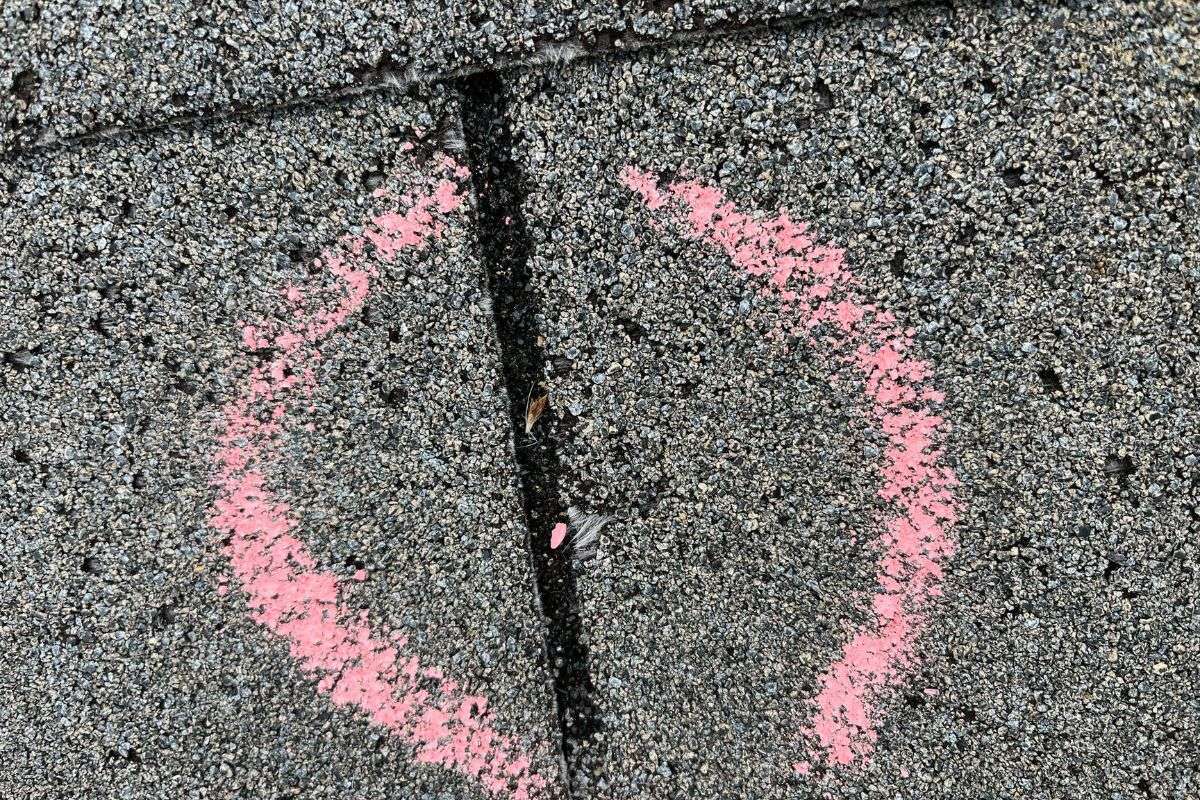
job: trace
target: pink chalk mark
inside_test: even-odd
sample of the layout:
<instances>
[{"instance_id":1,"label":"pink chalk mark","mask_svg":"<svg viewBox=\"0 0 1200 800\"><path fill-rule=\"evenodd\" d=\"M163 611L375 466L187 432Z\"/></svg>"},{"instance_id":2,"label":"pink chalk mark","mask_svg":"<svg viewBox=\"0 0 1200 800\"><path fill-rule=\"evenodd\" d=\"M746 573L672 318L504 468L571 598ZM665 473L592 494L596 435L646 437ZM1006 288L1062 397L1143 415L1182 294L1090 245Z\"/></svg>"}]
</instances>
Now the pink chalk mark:
<instances>
[{"instance_id":1,"label":"pink chalk mark","mask_svg":"<svg viewBox=\"0 0 1200 800\"><path fill-rule=\"evenodd\" d=\"M940 443L949 427L930 407L942 403L944 394L926 385L934 373L928 362L912 357L913 333L861 295L861 283L847 267L843 249L817 243L807 224L794 222L784 213L764 220L741 212L717 189L692 181L677 181L663 187L656 176L629 166L621 173L621 181L641 198L648 209L661 211L684 228L685 235L721 249L745 274L766 278L762 292L775 295L788 311L787 332L828 348L837 367L848 366L862 376L869 414L889 440L880 470L882 481L877 493L888 505L878 526L881 549L869 623L852 632L840 655L824 672L813 705L813 718L801 732L815 758L839 765L867 762L878 738L877 727L888 698L912 673L916 659L915 644L926 624L930 603L942 593L943 566L957 548L950 534L961 509L952 489L958 484L953 472L941 463ZM813 765L806 759L793 765L799 775L808 775Z\"/></svg>"},{"instance_id":2,"label":"pink chalk mark","mask_svg":"<svg viewBox=\"0 0 1200 800\"><path fill-rule=\"evenodd\" d=\"M427 191L410 197L407 208L374 216L361 236L345 236L317 260L326 270L305 286L286 286L281 295L293 309L288 321L244 326L241 342L250 350L273 344L279 352L269 363L252 368L238 396L223 407L214 462L215 503L209 523L228 540L223 551L246 595L252 619L285 641L303 670L318 678L317 688L339 706L352 706L414 748L417 762L437 764L478 781L493 795L520 800L541 796L546 786L516 742L491 728L487 699L467 693L435 667L421 667L416 657L404 655L405 637L369 626L366 615L341 602L342 584L333 572L321 570L297 533L301 520L268 486L268 474L281 468L279 452L292 421L289 416L316 388L316 367L323 357L318 345L363 307L377 270L373 259L389 262L403 249L422 249L445 228L440 216L459 209L466 199L457 180L440 179ZM442 165L460 181L464 170L446 158ZM367 571L358 569L353 579L365 580ZM334 277L337 289L330 289L327 278Z\"/></svg>"},{"instance_id":3,"label":"pink chalk mark","mask_svg":"<svg viewBox=\"0 0 1200 800\"><path fill-rule=\"evenodd\" d=\"M557 549L563 543L568 531L568 527L564 522L559 522L554 527L551 534L550 545L551 549Z\"/></svg>"}]
</instances>

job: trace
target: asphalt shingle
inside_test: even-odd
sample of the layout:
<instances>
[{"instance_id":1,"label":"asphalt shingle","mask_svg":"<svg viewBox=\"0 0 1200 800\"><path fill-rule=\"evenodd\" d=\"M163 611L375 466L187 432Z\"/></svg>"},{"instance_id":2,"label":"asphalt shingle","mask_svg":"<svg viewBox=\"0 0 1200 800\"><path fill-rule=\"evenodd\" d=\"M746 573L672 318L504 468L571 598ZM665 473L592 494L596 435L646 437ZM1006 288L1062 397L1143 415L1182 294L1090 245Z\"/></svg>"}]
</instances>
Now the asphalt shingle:
<instances>
[{"instance_id":1,"label":"asphalt shingle","mask_svg":"<svg viewBox=\"0 0 1200 800\"><path fill-rule=\"evenodd\" d=\"M436 85L419 96L379 95L306 111L177 129L29 156L0 166L0 399L3 618L0 622L0 795L7 797L516 797L533 772L558 796L560 779L542 635L512 463L508 420L484 269L477 257L470 198L414 131L455 127L459 112L453 92ZM363 708L382 721L400 696L427 712L419 722L396 722L408 741L366 721ZM350 257L355 243L374 236L380 247L414 244L390 260ZM399 196L429 191L423 176L445 174L449 181L423 202ZM421 208L404 217L366 221L390 204ZM380 272L360 310L366 279L353 265L370 262ZM428 744L439 729L465 733L461 744ZM251 473L264 475L269 493L246 497ZM480 753L511 774L468 763ZM493 779L515 788L486 792L480 782ZM341 248L349 272L324 254Z\"/></svg>"},{"instance_id":2,"label":"asphalt shingle","mask_svg":"<svg viewBox=\"0 0 1200 800\"><path fill-rule=\"evenodd\" d=\"M514 77L511 115L527 191L523 209L552 406L539 425L558 449L560 504L615 517L576 577L601 730L574 750L578 797L613 799L678 797L1061 798L1192 797L1198 790L1200 635L1193 603L1199 566L1200 345L1194 300L1200 273L1196 9L1188 4L1105 2L1066 8L1010 3L908 9L773 34L580 62ZM720 232L754 227L725 207L715 221L667 197L672 178L680 195L718 186L741 213L811 222L819 242L842 249L866 296L913 330L912 353L930 364L950 431L943 458L961 480L955 554L903 680L881 696L874 752L839 767L807 735L826 673L855 629L870 628L882 542L874 519L885 510L876 463L889 444L863 400L863 377L790 327L765 278L747 277L720 248ZM664 177L647 205L620 180L628 165ZM754 262L757 241L733 237L734 260ZM817 336L838 333L829 316Z\"/></svg>"},{"instance_id":3,"label":"asphalt shingle","mask_svg":"<svg viewBox=\"0 0 1200 800\"><path fill-rule=\"evenodd\" d=\"M1200 341L1194 300L1200 280L1200 14L1183 0L927 5L798 23L856 7L852 1L719 0L634 4L185 4L15 1L0 12L0 586L0 797L564 797L550 676L557 675L575 798L1192 798L1200 789L1200 622L1194 610L1200 554ZM464 161L458 94L427 77L514 63L505 120L492 119L496 74L465 84L481 213L450 156ZM550 406L511 449L510 414L543 364ZM248 112L130 134L112 130L231 110ZM690 35L785 19L788 25L709 40ZM539 523L531 566L521 502ZM534 569L554 610L549 621L536 608ZM574 551L573 578L553 587Z\"/></svg>"}]
</instances>

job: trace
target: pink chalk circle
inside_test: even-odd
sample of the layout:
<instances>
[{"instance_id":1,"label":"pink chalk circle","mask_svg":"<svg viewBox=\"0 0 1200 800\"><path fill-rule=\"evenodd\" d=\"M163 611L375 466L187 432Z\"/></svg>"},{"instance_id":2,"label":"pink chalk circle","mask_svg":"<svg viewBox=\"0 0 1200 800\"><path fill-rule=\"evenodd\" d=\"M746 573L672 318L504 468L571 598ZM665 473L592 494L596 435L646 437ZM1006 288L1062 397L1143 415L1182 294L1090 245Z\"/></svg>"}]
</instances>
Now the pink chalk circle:
<instances>
[{"instance_id":1,"label":"pink chalk circle","mask_svg":"<svg viewBox=\"0 0 1200 800\"><path fill-rule=\"evenodd\" d=\"M251 619L285 642L302 671L318 679L317 690L338 706L352 707L411 747L416 762L439 765L477 782L492 796L522 800L544 796L546 785L516 741L492 729L487 697L470 693L437 667L425 665L405 651L406 639L369 622L367 615L340 599L346 587L334 572L320 568L300 535L301 518L272 490L270 477L284 468L281 452L292 427L312 429L292 417L311 408L310 396L319 389L316 370L323 358L321 347L365 305L379 262L392 262L400 251L424 249L445 230L447 217L464 205L466 169L445 156L439 159L440 175L418 179L419 188L403 196L401 208L389 209L367 220L362 235L347 235L315 261L320 273L304 284L281 287L281 298L290 312L259 325L245 324L239 338L247 349L273 348L275 354L268 363L250 368L235 398L221 408L212 482L217 492L208 523L226 540L222 550L245 597ZM367 579L362 568L353 575L355 582ZM376 196L396 201L389 191Z\"/></svg>"},{"instance_id":2,"label":"pink chalk circle","mask_svg":"<svg viewBox=\"0 0 1200 800\"><path fill-rule=\"evenodd\" d=\"M849 269L844 249L819 242L807 223L792 221L784 211L770 218L742 212L717 189L692 180L662 183L656 175L626 166L620 181L641 199L646 208L682 227L684 235L722 251L737 269L762 281L762 292L780 301L784 331L828 352L837 366L851 369L861 376L868 416L887 438L877 494L887 504L876 531L881 550L868 622L852 631L839 656L823 670L818 694L811 700L811 718L799 731L807 757L793 764L797 775L808 776L817 762L838 766L867 763L874 749L886 702L911 676L916 664L916 642L927 624L933 600L942 594L943 568L957 548L950 534L962 509L953 492L958 483L952 470L943 464L941 445L949 426L935 410L944 400L943 394L931 385L932 366L913 355L913 330L902 327L893 315L864 298L861 282Z\"/></svg>"}]
</instances>

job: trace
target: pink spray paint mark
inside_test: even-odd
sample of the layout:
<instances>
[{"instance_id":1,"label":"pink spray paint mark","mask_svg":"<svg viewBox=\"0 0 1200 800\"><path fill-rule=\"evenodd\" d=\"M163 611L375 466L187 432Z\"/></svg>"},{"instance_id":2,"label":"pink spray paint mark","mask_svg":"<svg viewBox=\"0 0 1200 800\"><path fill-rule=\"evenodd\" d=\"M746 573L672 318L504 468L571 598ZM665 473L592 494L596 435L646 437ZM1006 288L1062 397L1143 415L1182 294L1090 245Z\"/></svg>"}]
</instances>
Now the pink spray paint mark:
<instances>
[{"instance_id":1,"label":"pink spray paint mark","mask_svg":"<svg viewBox=\"0 0 1200 800\"><path fill-rule=\"evenodd\" d=\"M406 638L371 626L365 615L340 600L344 587L332 572L320 570L307 546L296 536L301 521L268 485L268 475L282 468L280 451L292 422L292 411L311 409L309 398L317 388L316 369L323 357L319 346L364 305L377 272L375 262L391 262L402 249L422 249L446 227L440 217L456 210L465 202L460 181L467 172L447 157L440 162L448 177L429 180L423 191L403 195L402 207L371 218L361 235L346 236L314 262L321 271L304 285L283 288L287 319L244 326L241 338L246 349L273 348L271 361L251 369L237 397L222 408L213 482L218 490L209 524L227 539L223 552L248 599L250 618L284 640L304 671L319 679L317 688L339 706L358 707L372 721L415 748L417 762L441 765L478 781L493 795L522 800L542 795L546 784L514 741L491 728L487 698L468 693L439 669L422 665L415 656L404 654ZM357 571L354 580L366 579L366 571Z\"/></svg>"},{"instance_id":2,"label":"pink spray paint mark","mask_svg":"<svg viewBox=\"0 0 1200 800\"><path fill-rule=\"evenodd\" d=\"M565 523L559 522L554 527L551 534L550 545L551 549L557 549L563 543L568 531L568 527Z\"/></svg>"},{"instance_id":3,"label":"pink spray paint mark","mask_svg":"<svg viewBox=\"0 0 1200 800\"><path fill-rule=\"evenodd\" d=\"M874 748L883 705L915 668L915 644L926 623L931 601L942 593L943 566L957 548L950 535L960 509L952 490L958 483L952 471L942 464L940 444L949 426L933 410L945 397L927 384L933 372L928 363L911 355L914 331L901 327L893 316L862 297L860 282L847 266L845 250L818 242L806 223L793 222L786 213L764 220L739 211L720 190L689 180L662 185L656 176L627 166L620 177L623 183L640 197L648 209L662 212L684 227L686 235L720 249L744 273L766 280L762 291L779 299L785 311L786 332L827 348L837 366L857 371L863 380L869 415L889 440L880 469L882 481L878 493L888 506L879 523L880 554L869 622L852 632L838 659L828 666L820 680L820 691L812 701L813 718L801 732L814 758L838 765L867 762ZM809 775L813 764L806 759L793 765L799 775Z\"/></svg>"}]
</instances>

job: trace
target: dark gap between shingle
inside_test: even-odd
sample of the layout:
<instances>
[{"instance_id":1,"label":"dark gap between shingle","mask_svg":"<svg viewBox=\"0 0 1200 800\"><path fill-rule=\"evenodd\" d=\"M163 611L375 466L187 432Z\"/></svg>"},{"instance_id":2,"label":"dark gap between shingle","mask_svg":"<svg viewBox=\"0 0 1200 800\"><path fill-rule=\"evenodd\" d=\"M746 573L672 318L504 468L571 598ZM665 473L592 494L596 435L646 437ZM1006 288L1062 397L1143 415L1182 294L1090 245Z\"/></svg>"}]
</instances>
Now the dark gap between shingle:
<instances>
[{"instance_id":1,"label":"dark gap between shingle","mask_svg":"<svg viewBox=\"0 0 1200 800\"><path fill-rule=\"evenodd\" d=\"M528 546L540 604L546 625L546 644L555 693L556 709L568 787L574 783L574 755L593 740L601 724L589 668L589 653L582 631L571 548L550 549L550 534L555 524L566 519L559 492L560 463L556 447L557 422L553 404L529 434L525 422L527 401L543 394L546 356L539 344L538 301L530 286L531 270L529 262L531 244L522 214L524 194L521 170L514 158L512 133L508 118L508 92L499 74L485 71L460 80L456 85L463 95L463 131L478 204L477 219L480 250L487 269L504 376L509 400L515 457L529 535Z\"/></svg>"}]
</instances>

